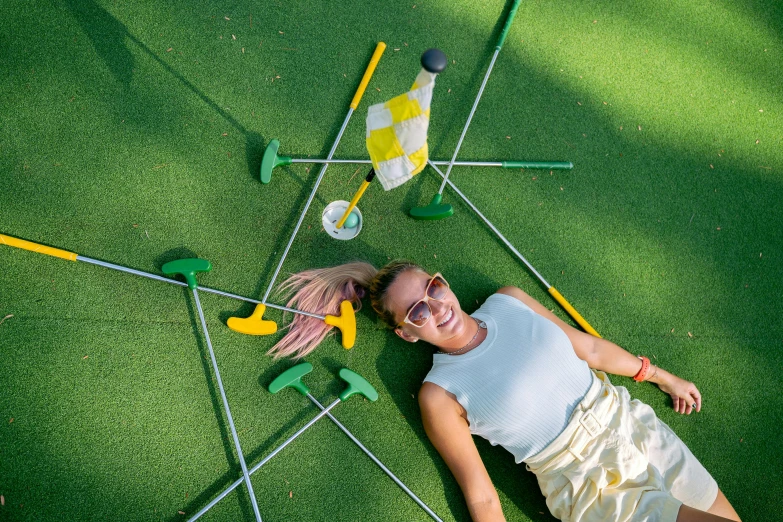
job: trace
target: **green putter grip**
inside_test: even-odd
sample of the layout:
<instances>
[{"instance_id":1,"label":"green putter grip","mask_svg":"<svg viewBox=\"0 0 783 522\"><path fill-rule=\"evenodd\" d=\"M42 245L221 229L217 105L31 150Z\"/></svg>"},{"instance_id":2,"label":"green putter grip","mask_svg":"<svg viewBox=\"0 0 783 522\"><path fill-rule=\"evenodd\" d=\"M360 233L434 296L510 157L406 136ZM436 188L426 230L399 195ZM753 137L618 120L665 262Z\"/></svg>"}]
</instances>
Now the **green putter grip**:
<instances>
[{"instance_id":1,"label":"green putter grip","mask_svg":"<svg viewBox=\"0 0 783 522\"><path fill-rule=\"evenodd\" d=\"M269 384L268 389L273 395L287 387L291 387L295 389L304 396L307 396L310 392L309 388L301 381L301 378L312 371L313 367L311 363L307 362L297 365L285 371L276 378Z\"/></svg>"},{"instance_id":2,"label":"green putter grip","mask_svg":"<svg viewBox=\"0 0 783 522\"><path fill-rule=\"evenodd\" d=\"M373 402L378 399L378 393L371 384L358 374L346 368L342 368L339 372L339 376L350 385L338 396L343 402L353 395L358 393L363 395L368 399Z\"/></svg>"},{"instance_id":3,"label":"green putter grip","mask_svg":"<svg viewBox=\"0 0 783 522\"><path fill-rule=\"evenodd\" d=\"M556 170L569 170L573 168L573 162L543 162L521 161L511 161L502 161L502 168L514 168L533 169Z\"/></svg>"},{"instance_id":4,"label":"green putter grip","mask_svg":"<svg viewBox=\"0 0 783 522\"><path fill-rule=\"evenodd\" d=\"M188 258L169 262L163 265L161 269L164 274L169 276L178 274L183 276L187 282L189 289L194 290L199 286L195 275L200 272L209 272L212 268L211 264L208 260L195 258Z\"/></svg>"},{"instance_id":5,"label":"green putter grip","mask_svg":"<svg viewBox=\"0 0 783 522\"><path fill-rule=\"evenodd\" d=\"M496 45L496 50L500 50L503 45L504 41L511 26L514 18L521 2L521 0L515 0L507 17L507 18Z\"/></svg>"}]
</instances>

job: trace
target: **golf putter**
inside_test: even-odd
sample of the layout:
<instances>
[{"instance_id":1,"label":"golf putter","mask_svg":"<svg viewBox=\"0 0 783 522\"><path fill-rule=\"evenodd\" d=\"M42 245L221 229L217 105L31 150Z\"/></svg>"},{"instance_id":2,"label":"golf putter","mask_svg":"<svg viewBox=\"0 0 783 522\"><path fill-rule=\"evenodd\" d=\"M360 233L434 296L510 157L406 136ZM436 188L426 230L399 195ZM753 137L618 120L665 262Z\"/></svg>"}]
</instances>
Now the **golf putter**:
<instances>
[{"instance_id":1,"label":"golf putter","mask_svg":"<svg viewBox=\"0 0 783 522\"><path fill-rule=\"evenodd\" d=\"M270 183L273 169L279 166L287 166L293 164L360 164L371 165L372 161L368 159L351 159L297 158L276 155L280 146L279 139L272 139L268 144L262 157L260 172L260 178L263 183ZM453 166L509 168L557 170L569 170L573 168L573 162L546 161L509 160L502 161L455 161ZM433 160L433 163L439 166L445 166L450 164L450 160Z\"/></svg>"},{"instance_id":2,"label":"golf putter","mask_svg":"<svg viewBox=\"0 0 783 522\"><path fill-rule=\"evenodd\" d=\"M326 409L319 401L312 396L308 387L301 381L302 377L312 371L312 363L306 362L295 366L286 371L276 379L275 393L285 387L289 387L293 388L306 397L317 406L321 410ZM399 479L371 452L342 424L330 413L326 414L334 423L339 428L372 460L429 515L438 522L443 521Z\"/></svg>"},{"instance_id":3,"label":"golf putter","mask_svg":"<svg viewBox=\"0 0 783 522\"><path fill-rule=\"evenodd\" d=\"M516 13L522 0L515 0L510 10L503 28L500 35L492 58L473 105L459 139L451 160L446 171L445 177L438 191L433 197L429 204L423 207L414 207L409 212L410 216L419 220L436 220L443 219L452 215L454 211L451 205L442 203L442 194L451 171L454 165L463 141L497 58Z\"/></svg>"},{"instance_id":4,"label":"golf putter","mask_svg":"<svg viewBox=\"0 0 783 522\"><path fill-rule=\"evenodd\" d=\"M355 110L358 106L362 97L378 63L386 47L385 43L379 42L363 75L361 81L349 106L349 109L345 117L337 136L334 141L326 159L331 159ZM260 304L266 305L268 297L272 290L277 277L287 256L320 184L329 164L325 164L320 171L313 187L287 244L284 250L281 258L273 274ZM345 308L341 304L341 309ZM343 345L347 347L345 343Z\"/></svg>"},{"instance_id":5,"label":"golf putter","mask_svg":"<svg viewBox=\"0 0 783 522\"><path fill-rule=\"evenodd\" d=\"M548 283L543 277L522 255L478 209L470 201L450 180L446 180L448 184L463 200L484 222L511 251L519 258L547 289L548 292L578 324L588 333L596 337L601 338L599 334L560 293L556 288ZM433 168L439 175L445 179L445 175L435 166L430 163Z\"/></svg>"},{"instance_id":6,"label":"golf putter","mask_svg":"<svg viewBox=\"0 0 783 522\"><path fill-rule=\"evenodd\" d=\"M356 326L354 312L350 302L345 301L348 305L341 303L341 315L337 316L329 315L325 316L270 303L263 304L264 308L259 315L258 307L250 318L237 318L231 323L238 332L254 335L263 335L273 333L278 327L271 321L262 321L261 316L266 307L321 319L328 324L337 327L342 332L342 344L347 350L355 344L356 332ZM1 234L0 243L14 247L71 261L79 261L166 283L184 287L189 283L87 257L68 251ZM197 285L196 289L206 292L259 305L262 305L261 301L211 288Z\"/></svg>"},{"instance_id":7,"label":"golf putter","mask_svg":"<svg viewBox=\"0 0 783 522\"><path fill-rule=\"evenodd\" d=\"M167 275L180 275L185 278L194 298L209 351L213 368L228 422L243 473L243 479L240 479L240 483L244 480L249 494L253 510L257 521L262 522L255 494L253 490L249 472L242 451L225 392L203 312L198 295L196 273L211 271L211 266L209 261L201 259L180 259L163 265L162 272Z\"/></svg>"},{"instance_id":8,"label":"golf putter","mask_svg":"<svg viewBox=\"0 0 783 522\"><path fill-rule=\"evenodd\" d=\"M378 399L378 393L371 384L358 374L346 368L339 370L339 375L348 385L335 401L334 401L284 442L275 449L251 469L248 473L253 474L289 444L316 422L326 415L336 406L356 394L361 394L373 403ZM309 372L312 366L308 369L301 364L288 370L273 380L268 387L270 393L275 393L290 385L294 385L298 382L300 386L304 386L301 382L301 376ZM190 522L195 521L243 482L241 478L231 485L191 518Z\"/></svg>"}]
</instances>

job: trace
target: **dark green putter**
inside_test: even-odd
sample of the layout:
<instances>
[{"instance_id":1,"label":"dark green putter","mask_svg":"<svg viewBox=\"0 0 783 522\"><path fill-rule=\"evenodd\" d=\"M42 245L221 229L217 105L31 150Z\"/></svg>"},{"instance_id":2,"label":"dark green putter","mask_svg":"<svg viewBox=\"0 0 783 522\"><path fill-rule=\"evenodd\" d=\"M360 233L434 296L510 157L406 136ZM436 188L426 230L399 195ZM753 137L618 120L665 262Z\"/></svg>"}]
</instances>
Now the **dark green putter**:
<instances>
[{"instance_id":1,"label":"dark green putter","mask_svg":"<svg viewBox=\"0 0 783 522\"><path fill-rule=\"evenodd\" d=\"M211 264L208 260L195 258L187 258L169 262L163 265L161 269L164 274L170 276L179 274L185 278L189 289L193 290L197 289L198 285L196 274L202 272L209 272L212 268Z\"/></svg>"}]
</instances>

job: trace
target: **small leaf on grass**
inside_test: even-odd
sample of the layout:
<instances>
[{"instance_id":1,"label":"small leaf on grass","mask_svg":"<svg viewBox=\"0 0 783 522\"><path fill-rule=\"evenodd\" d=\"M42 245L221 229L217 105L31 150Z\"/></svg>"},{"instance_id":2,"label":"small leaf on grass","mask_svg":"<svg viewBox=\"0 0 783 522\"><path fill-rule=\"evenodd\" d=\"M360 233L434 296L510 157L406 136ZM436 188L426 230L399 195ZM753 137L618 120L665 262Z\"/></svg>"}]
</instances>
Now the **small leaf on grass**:
<instances>
[{"instance_id":1,"label":"small leaf on grass","mask_svg":"<svg viewBox=\"0 0 783 522\"><path fill-rule=\"evenodd\" d=\"M5 504L5 500L3 495L0 495L0 506L4 506Z\"/></svg>"},{"instance_id":2,"label":"small leaf on grass","mask_svg":"<svg viewBox=\"0 0 783 522\"><path fill-rule=\"evenodd\" d=\"M9 424L14 422L15 418L13 417L12 416L9 420Z\"/></svg>"},{"instance_id":3,"label":"small leaf on grass","mask_svg":"<svg viewBox=\"0 0 783 522\"><path fill-rule=\"evenodd\" d=\"M691 332L688 332L687 335L692 338L693 336Z\"/></svg>"},{"instance_id":4,"label":"small leaf on grass","mask_svg":"<svg viewBox=\"0 0 783 522\"><path fill-rule=\"evenodd\" d=\"M167 52L170 52L174 49L171 47L167 49Z\"/></svg>"},{"instance_id":5,"label":"small leaf on grass","mask_svg":"<svg viewBox=\"0 0 783 522\"><path fill-rule=\"evenodd\" d=\"M83 360L88 358L90 356L86 355L83 357Z\"/></svg>"},{"instance_id":6,"label":"small leaf on grass","mask_svg":"<svg viewBox=\"0 0 783 522\"><path fill-rule=\"evenodd\" d=\"M291 491L289 491L289 498L292 498L293 496L293 492Z\"/></svg>"},{"instance_id":7,"label":"small leaf on grass","mask_svg":"<svg viewBox=\"0 0 783 522\"><path fill-rule=\"evenodd\" d=\"M184 511L178 510L178 514L183 515L187 514Z\"/></svg>"}]
</instances>

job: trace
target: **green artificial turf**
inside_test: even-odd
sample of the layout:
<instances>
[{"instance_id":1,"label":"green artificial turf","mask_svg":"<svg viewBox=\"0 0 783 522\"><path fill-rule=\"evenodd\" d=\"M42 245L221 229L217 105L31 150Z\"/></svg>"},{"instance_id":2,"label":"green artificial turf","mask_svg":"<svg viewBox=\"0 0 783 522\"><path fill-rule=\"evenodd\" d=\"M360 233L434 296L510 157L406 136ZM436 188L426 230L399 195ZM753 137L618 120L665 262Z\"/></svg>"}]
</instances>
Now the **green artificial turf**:
<instances>
[{"instance_id":1,"label":"green artificial turf","mask_svg":"<svg viewBox=\"0 0 783 522\"><path fill-rule=\"evenodd\" d=\"M745 521L773 521L780 516L783 331L781 315L783 156L783 8L775 0L543 2L523 1L461 149L460 159L573 161L573 171L454 168L452 180L538 270L605 337L698 384L704 398L703 412L685 418L670 411L670 400L651 385L613 378L652 406L702 461ZM214 271L200 275L201 284L256 298L263 295L320 169L312 165L279 166L267 186L258 181L261 153L272 138L281 140L280 155L323 157L329 152L376 42L389 44L335 156L364 158L365 108L406 91L418 71L418 58L426 48L440 47L450 60L435 89L429 138L432 159L450 159L502 27L508 2L282 2L115 2L87 0L5 1L0 24L0 232L159 275L164 262L187 256L209 259ZM185 289L93 266L0 246L0 520L185 520L242 475L192 299ZM281 273L361 259L380 265L393 258L409 258L445 275L469 312L501 285L518 285L566 318L538 280L448 188L443 195L456 214L439 222L413 221L406 210L428 203L441 181L429 170L388 194L374 183L362 199L363 229L354 241L336 242L321 231L320 212L331 201L351 198L367 171L347 164L329 167ZM353 397L333 413L444 521L469 518L459 488L424 434L415 396L432 359L430 347L408 344L383 329L367 306L359 313L356 348L346 352L334 335L307 359L315 368L304 381L324 404L342 391L337 372L345 365L365 377L381 394L376 404ZM427 520L428 516L327 419L320 421L252 477L263 520ZM202 293L201 300L244 454L252 466L318 412L314 405L290 389L271 396L265 386L293 363L264 355L281 335L257 338L234 333L224 326L228 317L249 315L253 306ZM534 478L500 447L476 440L509 520L551 520ZM253 520L245 486L214 507L203 520ZM279 311L265 315L283 325Z\"/></svg>"}]
</instances>

